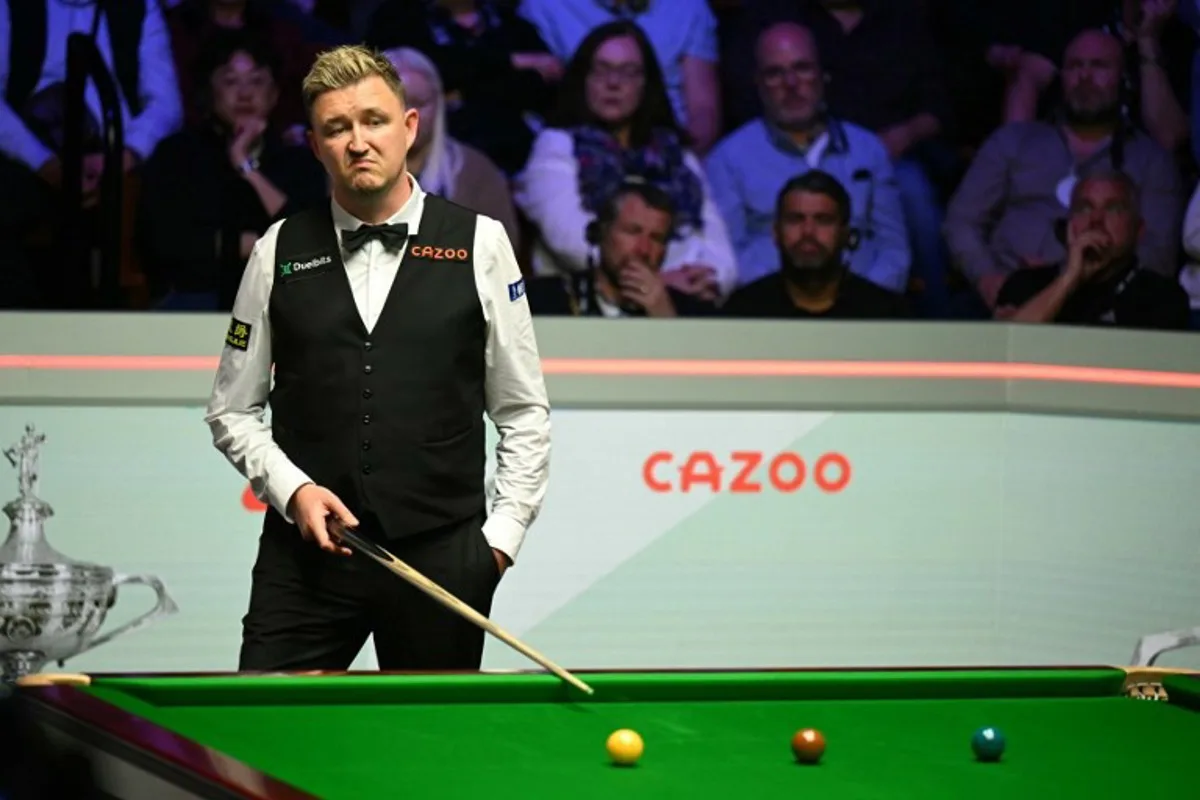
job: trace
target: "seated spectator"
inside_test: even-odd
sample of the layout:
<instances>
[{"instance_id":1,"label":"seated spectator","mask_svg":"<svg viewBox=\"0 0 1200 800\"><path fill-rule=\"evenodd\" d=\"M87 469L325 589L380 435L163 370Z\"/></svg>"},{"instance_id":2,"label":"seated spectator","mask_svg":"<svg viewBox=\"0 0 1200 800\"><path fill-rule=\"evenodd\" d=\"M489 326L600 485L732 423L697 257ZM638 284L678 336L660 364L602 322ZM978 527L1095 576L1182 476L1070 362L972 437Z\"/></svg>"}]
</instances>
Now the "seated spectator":
<instances>
[{"instance_id":1,"label":"seated spectator","mask_svg":"<svg viewBox=\"0 0 1200 800\"><path fill-rule=\"evenodd\" d=\"M1140 268L1136 247L1147 226L1139 210L1136 184L1128 175L1114 171L1090 175L1077 182L1071 195L1069 215L1063 233L1067 254L1063 262L1054 266L1019 269L1008 277L998 293L996 317L1016 322L1054 322L1078 325L1110 325L1120 327L1183 330L1189 326L1189 305L1186 293L1175 280Z\"/></svg>"},{"instance_id":2,"label":"seated spectator","mask_svg":"<svg viewBox=\"0 0 1200 800\"><path fill-rule=\"evenodd\" d=\"M662 190L638 180L628 180L620 186L595 220L588 225L587 237L595 252L598 263L583 274L538 277L527 282L527 292L532 313L546 315L667 318L681 316L701 316L713 313L715 307L667 285L660 273L674 221L670 197Z\"/></svg>"},{"instance_id":3,"label":"seated spectator","mask_svg":"<svg viewBox=\"0 0 1200 800\"><path fill-rule=\"evenodd\" d=\"M33 2L26 0L0 0L0 105L0 266L15 271L21 266L1 263L27 250L30 230L62 216L63 142L66 113L67 41L71 34L91 34L98 15L101 24L94 41L118 89L125 149L119 164L113 165L128 180L163 138L178 130L181 120L180 102L170 46L161 10L157 4L106 3L99 12L95 3ZM89 289L75 280L75 269L54 254L39 253L37 273L40 285L21 288L47 306L81 303ZM100 153L92 152L84 165L84 203L94 207L104 166ZM97 135L104 115L99 94L91 83L84 92L85 121Z\"/></svg>"},{"instance_id":4,"label":"seated spectator","mask_svg":"<svg viewBox=\"0 0 1200 800\"><path fill-rule=\"evenodd\" d=\"M973 307L962 312L968 316L991 316L999 289L1012 271L1024 266L1061 262L1066 253L1055 232L1055 224L1068 206L1075 182L1092 171L1116 169L1127 172L1137 185L1146 232L1137 249L1141 268L1174 278L1178 270L1178 242L1183 203L1181 179L1172 156L1145 133L1122 122L1120 110L1120 84L1124 58L1119 40L1101 31L1085 31L1071 42L1063 58L1061 112L1054 122L1011 123L997 130L981 147L949 205L945 231L952 258L974 289L966 298Z\"/></svg>"},{"instance_id":5,"label":"seated spectator","mask_svg":"<svg viewBox=\"0 0 1200 800\"><path fill-rule=\"evenodd\" d=\"M831 115L870 130L880 138L891 158L912 256L911 266L914 285L921 290L921 304L930 316L944 316L948 310L947 275L950 267L942 233L945 195L958 175L958 156L946 141L950 125L950 102L940 58L919 0L746 0L740 24L736 27L723 69L741 120L761 114L761 95L753 90L756 39L763 30L780 22L794 22L813 32L829 80L825 95Z\"/></svg>"},{"instance_id":6,"label":"seated spectator","mask_svg":"<svg viewBox=\"0 0 1200 800\"><path fill-rule=\"evenodd\" d=\"M417 179L424 191L439 195L503 223L515 250L519 250L519 230L507 178L485 154L454 139L447 131L444 93L437 68L430 59L412 48L396 48L383 53L396 68L404 85L408 108L418 109L419 121L417 135L407 154L408 169Z\"/></svg>"},{"instance_id":7,"label":"seated spectator","mask_svg":"<svg viewBox=\"0 0 1200 800\"><path fill-rule=\"evenodd\" d=\"M408 47L426 54L436 66L444 85L448 134L485 154L508 175L516 174L527 161L535 133L532 124L541 119L552 105L563 64L548 51L535 26L509 7L493 0L386 0L373 15L366 31L366 44L380 50Z\"/></svg>"},{"instance_id":8,"label":"seated spectator","mask_svg":"<svg viewBox=\"0 0 1200 800\"><path fill-rule=\"evenodd\" d=\"M586 226L625 178L636 176L663 189L670 196L675 213L675 228L663 265L663 277L675 288L710 300L730 293L737 283L737 266L725 225L712 198L703 169L675 121L657 61L646 37L633 22L613 22L595 29L584 40L564 73L560 106L536 140L528 164L516 182L514 200L537 230L532 259L534 275L583 273L587 268Z\"/></svg>"},{"instance_id":9,"label":"seated spectator","mask_svg":"<svg viewBox=\"0 0 1200 800\"><path fill-rule=\"evenodd\" d=\"M570 59L590 32L603 25L620 20L633 21L645 34L657 56L675 117L688 133L694 150L705 155L721 134L721 90L717 67L718 57L716 18L706 0L520 0L520 12L536 25L552 52L564 62Z\"/></svg>"},{"instance_id":10,"label":"seated spectator","mask_svg":"<svg viewBox=\"0 0 1200 800\"><path fill-rule=\"evenodd\" d=\"M308 123L298 87L319 52L327 43L309 38L299 24L278 12L272 0L183 0L167 14L181 91L187 111L186 121L191 126L203 124L204 104L202 99L207 87L202 60L212 46L213 37L224 31L242 31L264 42L281 60L279 75L279 97L272 114L272 123L294 143L302 142L302 128Z\"/></svg>"},{"instance_id":11,"label":"seated spectator","mask_svg":"<svg viewBox=\"0 0 1200 800\"><path fill-rule=\"evenodd\" d=\"M281 70L270 48L244 31L229 30L214 35L196 74L207 88L199 94L205 104L203 122L166 139L145 167L138 217L138 241L143 267L156 305L163 310L230 310L246 262L256 241L273 222L327 197L325 171L307 148L284 143L279 128L269 121L277 99Z\"/></svg>"},{"instance_id":12,"label":"seated spectator","mask_svg":"<svg viewBox=\"0 0 1200 800\"><path fill-rule=\"evenodd\" d=\"M851 225L851 199L844 186L829 173L813 169L789 180L777 195L774 235L781 267L779 271L761 278L737 290L722 308L723 316L786 319L813 318L846 319L890 319L910 316L903 295L885 289L851 271L849 261L857 236Z\"/></svg>"},{"instance_id":13,"label":"seated spectator","mask_svg":"<svg viewBox=\"0 0 1200 800\"><path fill-rule=\"evenodd\" d=\"M774 238L776 207L781 188L793 176L818 168L833 175L851 193L852 225L859 237L859 245L850 255L850 270L894 292L906 291L911 256L899 196L887 151L874 133L830 115L824 101L825 78L811 32L793 23L781 23L765 30L758 42L757 79L765 115L749 122L722 140L707 159L706 167L713 195L728 227L738 257L740 281L743 285L779 270L778 252Z\"/></svg>"}]
</instances>

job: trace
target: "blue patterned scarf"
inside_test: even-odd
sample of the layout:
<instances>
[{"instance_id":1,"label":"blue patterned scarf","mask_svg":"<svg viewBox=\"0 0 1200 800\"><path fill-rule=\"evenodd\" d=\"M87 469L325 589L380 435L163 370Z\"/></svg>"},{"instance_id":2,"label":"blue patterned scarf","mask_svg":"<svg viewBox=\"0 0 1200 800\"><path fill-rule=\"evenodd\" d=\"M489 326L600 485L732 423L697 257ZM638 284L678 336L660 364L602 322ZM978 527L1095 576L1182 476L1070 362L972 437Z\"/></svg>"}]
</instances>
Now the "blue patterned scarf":
<instances>
[{"instance_id":1,"label":"blue patterned scarf","mask_svg":"<svg viewBox=\"0 0 1200 800\"><path fill-rule=\"evenodd\" d=\"M627 177L636 176L666 192L671 198L675 212L675 226L671 238L680 238L684 230L699 231L703 229L702 208L704 200L702 185L698 177L684 162L685 151L675 132L664 129L656 130L648 144L640 148L625 148L608 131L592 126L582 126L571 129L578 168L579 191L585 209L595 216Z\"/></svg>"}]
</instances>

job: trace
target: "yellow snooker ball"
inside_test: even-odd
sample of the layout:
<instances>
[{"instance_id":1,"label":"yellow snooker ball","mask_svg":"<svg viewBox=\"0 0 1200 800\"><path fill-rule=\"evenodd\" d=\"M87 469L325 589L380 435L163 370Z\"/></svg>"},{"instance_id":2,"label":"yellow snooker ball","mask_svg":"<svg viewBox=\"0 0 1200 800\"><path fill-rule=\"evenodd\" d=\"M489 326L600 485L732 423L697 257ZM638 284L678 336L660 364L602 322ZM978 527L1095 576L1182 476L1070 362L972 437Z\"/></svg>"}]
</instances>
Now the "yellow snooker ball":
<instances>
[{"instance_id":1,"label":"yellow snooker ball","mask_svg":"<svg viewBox=\"0 0 1200 800\"><path fill-rule=\"evenodd\" d=\"M629 766L635 764L640 758L645 747L641 738L635 731L628 729L621 729L613 732L609 737L606 744L607 752L614 763L621 766Z\"/></svg>"}]
</instances>

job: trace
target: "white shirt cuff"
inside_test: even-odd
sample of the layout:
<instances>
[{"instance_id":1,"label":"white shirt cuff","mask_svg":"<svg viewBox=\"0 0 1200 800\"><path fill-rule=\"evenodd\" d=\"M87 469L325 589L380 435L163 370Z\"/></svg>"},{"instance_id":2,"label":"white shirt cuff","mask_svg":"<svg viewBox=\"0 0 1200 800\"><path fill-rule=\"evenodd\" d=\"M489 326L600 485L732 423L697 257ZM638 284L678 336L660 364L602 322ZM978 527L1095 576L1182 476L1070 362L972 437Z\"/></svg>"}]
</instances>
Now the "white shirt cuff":
<instances>
[{"instance_id":1,"label":"white shirt cuff","mask_svg":"<svg viewBox=\"0 0 1200 800\"><path fill-rule=\"evenodd\" d=\"M515 564L517 555L525 538L526 527L516 520L502 513L493 512L483 524L483 533L491 547L504 553Z\"/></svg>"},{"instance_id":2,"label":"white shirt cuff","mask_svg":"<svg viewBox=\"0 0 1200 800\"><path fill-rule=\"evenodd\" d=\"M289 523L295 523L288 512L289 502L296 490L303 485L312 481L306 473L288 461L273 471L267 483L266 499L284 518Z\"/></svg>"}]
</instances>

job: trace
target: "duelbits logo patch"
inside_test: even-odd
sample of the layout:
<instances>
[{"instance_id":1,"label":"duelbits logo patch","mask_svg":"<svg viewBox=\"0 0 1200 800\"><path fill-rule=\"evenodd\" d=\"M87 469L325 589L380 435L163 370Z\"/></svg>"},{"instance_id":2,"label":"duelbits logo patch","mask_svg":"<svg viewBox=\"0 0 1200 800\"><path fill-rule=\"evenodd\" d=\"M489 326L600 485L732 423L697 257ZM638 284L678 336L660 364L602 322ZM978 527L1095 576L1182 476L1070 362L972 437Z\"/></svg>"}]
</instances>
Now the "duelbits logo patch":
<instances>
[{"instance_id":1,"label":"duelbits logo patch","mask_svg":"<svg viewBox=\"0 0 1200 800\"><path fill-rule=\"evenodd\" d=\"M310 273L323 267L330 266L333 262L332 256L325 255L306 260L282 262L279 265L279 272L281 277L288 277L300 274Z\"/></svg>"}]
</instances>

